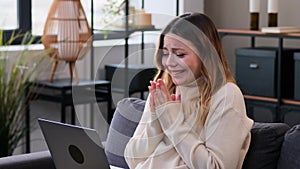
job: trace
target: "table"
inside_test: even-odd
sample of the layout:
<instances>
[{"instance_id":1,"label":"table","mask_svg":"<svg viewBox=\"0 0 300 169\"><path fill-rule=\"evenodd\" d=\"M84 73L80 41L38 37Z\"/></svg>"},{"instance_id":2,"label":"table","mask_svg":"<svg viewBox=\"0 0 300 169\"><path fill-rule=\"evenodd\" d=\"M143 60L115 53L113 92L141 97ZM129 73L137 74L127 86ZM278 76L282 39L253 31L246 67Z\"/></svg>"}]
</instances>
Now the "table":
<instances>
[{"instance_id":1,"label":"table","mask_svg":"<svg viewBox=\"0 0 300 169\"><path fill-rule=\"evenodd\" d=\"M84 80L82 79L77 82L71 82L70 79L56 79L52 82L49 82L48 80L33 82L33 95L34 97L28 100L28 104L26 112L26 125L27 129L26 138L26 152L30 152L30 106L29 102L32 100L43 100L58 103L60 103L61 107L61 122L64 123L66 122L66 108L71 105L71 124L75 124L75 110L74 105L91 103L98 102L107 102L108 122L110 122L113 116L112 111L111 85L110 81L104 80Z\"/></svg>"}]
</instances>

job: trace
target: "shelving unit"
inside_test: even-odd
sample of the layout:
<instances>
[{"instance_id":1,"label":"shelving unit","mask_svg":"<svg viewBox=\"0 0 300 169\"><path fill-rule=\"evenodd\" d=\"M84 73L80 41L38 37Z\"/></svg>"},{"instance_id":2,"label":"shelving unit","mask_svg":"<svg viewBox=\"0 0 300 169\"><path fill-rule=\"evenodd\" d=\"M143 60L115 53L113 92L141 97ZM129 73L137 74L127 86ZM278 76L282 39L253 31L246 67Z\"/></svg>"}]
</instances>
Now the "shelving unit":
<instances>
[{"instance_id":1,"label":"shelving unit","mask_svg":"<svg viewBox=\"0 0 300 169\"><path fill-rule=\"evenodd\" d=\"M124 80L125 78L124 85L125 83L124 90L124 97L128 97L129 91L128 92L129 88L130 87L125 85L129 85L128 80L128 62L129 50L129 46L128 42L131 34L137 32L141 32L141 50L144 51L144 32L149 31L156 31L160 30L154 27L144 28L138 29L140 28L131 28L129 25L128 17L126 17L127 16L129 16L129 0L125 0L125 19L125 24L123 29L114 30L110 30L107 35L107 39L124 39L125 43L124 44L124 61L125 59L124 68ZM93 41L96 40L105 40L103 31L94 29L93 23L93 0L91 1L92 9L92 15L91 17L92 23L91 27L93 31ZM95 77L94 76L94 72L93 74L94 68L93 64L94 50L92 46L91 59L91 78ZM176 0L176 15L180 14L179 13L179 0ZM141 55L141 64L144 64L144 52L142 52ZM142 0L141 7L143 10L144 8L144 0Z\"/></svg>"},{"instance_id":2,"label":"shelving unit","mask_svg":"<svg viewBox=\"0 0 300 169\"><path fill-rule=\"evenodd\" d=\"M283 122L284 118L284 113L283 115L280 108L288 106L292 109L296 109L300 110L300 101L294 100L290 98L283 98L282 96L282 92L283 90L281 82L282 76L281 72L282 66L282 59L284 59L282 56L283 47L284 47L283 43L285 39L299 39L300 41L300 33L294 33L276 34L264 33L260 31L249 30L245 29L218 29L221 38L223 38L227 36L241 36L250 37L251 39L251 47L254 48L256 44L256 38L274 38L278 40L278 44L277 49L278 47L277 70L277 90L276 88L277 93L277 97L275 98L263 97L259 96L245 95L244 97L246 101L265 104L273 104L274 107L276 107L276 115L274 119L274 122Z\"/></svg>"}]
</instances>

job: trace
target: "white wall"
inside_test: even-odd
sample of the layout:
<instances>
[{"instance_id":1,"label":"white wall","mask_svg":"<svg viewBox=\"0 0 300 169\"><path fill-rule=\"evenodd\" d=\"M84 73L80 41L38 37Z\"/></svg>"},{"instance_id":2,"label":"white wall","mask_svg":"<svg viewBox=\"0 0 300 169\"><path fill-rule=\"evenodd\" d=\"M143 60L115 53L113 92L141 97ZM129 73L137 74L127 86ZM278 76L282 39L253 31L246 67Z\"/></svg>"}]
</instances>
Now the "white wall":
<instances>
[{"instance_id":1,"label":"white wall","mask_svg":"<svg viewBox=\"0 0 300 169\"><path fill-rule=\"evenodd\" d=\"M175 0L162 0L164 1L158 0L146 0L145 3L145 8L146 12L151 13L152 13L152 21L154 25L158 28L163 28L167 22L171 20L175 15L176 17L176 5L177 5ZM186 12L203 12L204 10L204 0L179 0L179 15Z\"/></svg>"},{"instance_id":2,"label":"white wall","mask_svg":"<svg viewBox=\"0 0 300 169\"><path fill-rule=\"evenodd\" d=\"M181 7L180 11L181 13L190 12L202 12L203 14L204 10L204 0L190 0L192 1L186 0L182 0L180 1Z\"/></svg>"}]
</instances>

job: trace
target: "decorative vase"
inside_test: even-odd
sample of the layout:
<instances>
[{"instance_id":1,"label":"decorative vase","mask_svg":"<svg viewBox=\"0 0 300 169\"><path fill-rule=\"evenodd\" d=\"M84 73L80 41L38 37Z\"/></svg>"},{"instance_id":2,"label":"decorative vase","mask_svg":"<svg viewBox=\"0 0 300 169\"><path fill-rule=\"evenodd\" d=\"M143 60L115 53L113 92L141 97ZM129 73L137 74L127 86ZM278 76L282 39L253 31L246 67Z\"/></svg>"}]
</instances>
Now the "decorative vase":
<instances>
[{"instance_id":1,"label":"decorative vase","mask_svg":"<svg viewBox=\"0 0 300 169\"><path fill-rule=\"evenodd\" d=\"M53 49L51 56L55 59L52 65L52 68L49 80L52 82L57 67L58 61L65 61L69 64L70 76L71 82L73 79L73 72L74 70L78 82L78 74L75 66L75 62L80 59L82 59L88 50L91 44L91 29L88 24L86 16L82 6L80 0L54 0L50 8L44 28L44 30L42 38L42 42L46 49Z\"/></svg>"}]
</instances>

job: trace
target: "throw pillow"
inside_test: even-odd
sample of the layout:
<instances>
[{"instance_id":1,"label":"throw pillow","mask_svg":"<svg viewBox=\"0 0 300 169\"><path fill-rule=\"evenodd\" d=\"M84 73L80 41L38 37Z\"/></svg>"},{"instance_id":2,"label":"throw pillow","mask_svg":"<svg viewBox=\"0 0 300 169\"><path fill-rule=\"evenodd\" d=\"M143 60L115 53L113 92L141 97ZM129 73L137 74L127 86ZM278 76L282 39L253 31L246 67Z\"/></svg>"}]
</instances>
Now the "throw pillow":
<instances>
[{"instance_id":1,"label":"throw pillow","mask_svg":"<svg viewBox=\"0 0 300 169\"><path fill-rule=\"evenodd\" d=\"M251 133L251 141L249 149L244 161L243 168L244 169L275 169L277 168L277 164L280 154L282 144L284 137L285 132L290 128L287 124L281 123L263 123L255 122L252 128Z\"/></svg>"},{"instance_id":2,"label":"throw pillow","mask_svg":"<svg viewBox=\"0 0 300 169\"><path fill-rule=\"evenodd\" d=\"M278 164L278 169L299 169L300 167L300 145L299 147L300 139L300 125L296 125L290 129L285 135L283 144L281 150L281 152Z\"/></svg>"},{"instance_id":3,"label":"throw pillow","mask_svg":"<svg viewBox=\"0 0 300 169\"><path fill-rule=\"evenodd\" d=\"M105 145L105 150L109 164L112 165L123 168L128 168L127 164L124 157L124 152L126 145L133 134L139 122L143 112L145 104L145 101L138 98L126 98L119 101L118 103L112 119L107 138Z\"/></svg>"}]
</instances>

